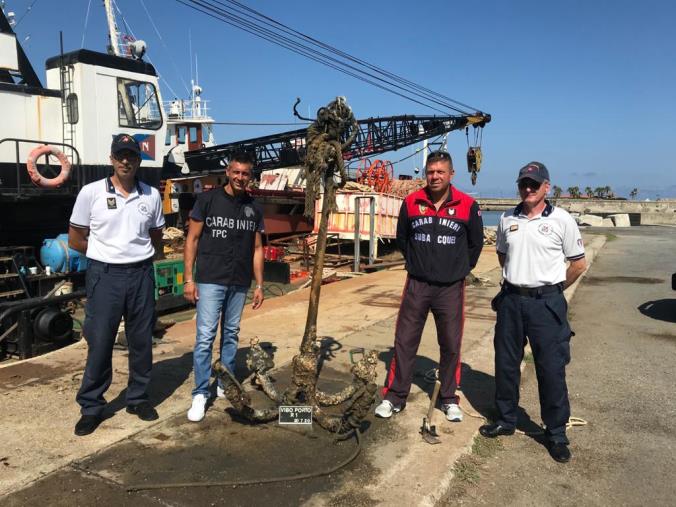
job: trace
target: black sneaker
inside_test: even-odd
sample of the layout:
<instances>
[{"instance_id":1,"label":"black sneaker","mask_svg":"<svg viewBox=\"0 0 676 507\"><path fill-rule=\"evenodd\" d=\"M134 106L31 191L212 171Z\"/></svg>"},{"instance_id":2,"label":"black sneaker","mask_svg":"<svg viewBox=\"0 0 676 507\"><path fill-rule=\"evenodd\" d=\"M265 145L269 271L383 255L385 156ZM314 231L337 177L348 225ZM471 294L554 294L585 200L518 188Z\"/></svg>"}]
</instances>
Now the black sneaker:
<instances>
[{"instance_id":1,"label":"black sneaker","mask_svg":"<svg viewBox=\"0 0 676 507\"><path fill-rule=\"evenodd\" d=\"M95 415L82 415L78 422L75 424L74 434L78 436L84 436L93 433L102 421L102 417Z\"/></svg>"},{"instance_id":2,"label":"black sneaker","mask_svg":"<svg viewBox=\"0 0 676 507\"><path fill-rule=\"evenodd\" d=\"M570 461L571 457L571 453L569 449L567 444L563 443L549 443L549 452L552 458L556 461L562 463L566 463Z\"/></svg>"},{"instance_id":3,"label":"black sneaker","mask_svg":"<svg viewBox=\"0 0 676 507\"><path fill-rule=\"evenodd\" d=\"M146 421L150 421L157 420L159 417L157 411L147 402L142 402L135 405L131 405L127 406L126 411L131 414L137 415L140 419Z\"/></svg>"}]
</instances>

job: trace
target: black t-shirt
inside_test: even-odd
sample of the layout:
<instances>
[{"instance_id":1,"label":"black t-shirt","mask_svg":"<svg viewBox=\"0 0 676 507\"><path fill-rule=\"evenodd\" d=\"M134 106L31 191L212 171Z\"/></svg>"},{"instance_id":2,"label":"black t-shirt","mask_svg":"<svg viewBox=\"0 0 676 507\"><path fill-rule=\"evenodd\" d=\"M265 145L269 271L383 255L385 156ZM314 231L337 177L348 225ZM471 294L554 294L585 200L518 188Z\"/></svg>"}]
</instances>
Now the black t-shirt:
<instances>
[{"instance_id":1,"label":"black t-shirt","mask_svg":"<svg viewBox=\"0 0 676 507\"><path fill-rule=\"evenodd\" d=\"M198 283L206 283L249 286L253 275L253 257L256 232L264 233L263 211L260 205L248 194L235 197L229 196L222 187L198 195L194 206L190 213L191 219L204 222L202 233L199 239L196 262L196 279Z\"/></svg>"}]
</instances>

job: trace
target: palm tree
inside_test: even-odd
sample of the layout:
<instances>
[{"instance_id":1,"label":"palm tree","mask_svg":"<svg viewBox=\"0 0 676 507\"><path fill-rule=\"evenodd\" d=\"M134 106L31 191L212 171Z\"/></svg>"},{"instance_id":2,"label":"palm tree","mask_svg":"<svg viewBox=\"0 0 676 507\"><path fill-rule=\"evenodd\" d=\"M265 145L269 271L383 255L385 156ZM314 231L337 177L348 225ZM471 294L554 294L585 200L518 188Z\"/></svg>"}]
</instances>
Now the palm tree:
<instances>
[{"instance_id":1,"label":"palm tree","mask_svg":"<svg viewBox=\"0 0 676 507\"><path fill-rule=\"evenodd\" d=\"M604 189L605 197L608 199L610 199L614 198L614 192L612 192L612 190L610 186L605 186Z\"/></svg>"},{"instance_id":2,"label":"palm tree","mask_svg":"<svg viewBox=\"0 0 676 507\"><path fill-rule=\"evenodd\" d=\"M569 192L570 197L574 199L578 199L580 196L580 190L578 186L572 186L567 189L568 194Z\"/></svg>"},{"instance_id":3,"label":"palm tree","mask_svg":"<svg viewBox=\"0 0 676 507\"><path fill-rule=\"evenodd\" d=\"M554 199L556 199L560 198L562 192L562 188L558 186L554 185L556 186L553 186L553 195Z\"/></svg>"},{"instance_id":4,"label":"palm tree","mask_svg":"<svg viewBox=\"0 0 676 507\"><path fill-rule=\"evenodd\" d=\"M590 186L586 186L588 187L585 187L585 193L588 198L592 198L594 194L594 191Z\"/></svg>"},{"instance_id":5,"label":"palm tree","mask_svg":"<svg viewBox=\"0 0 676 507\"><path fill-rule=\"evenodd\" d=\"M594 190L594 194L599 198L604 198L605 192L605 187L596 187Z\"/></svg>"},{"instance_id":6,"label":"palm tree","mask_svg":"<svg viewBox=\"0 0 676 507\"><path fill-rule=\"evenodd\" d=\"M634 188L630 193L630 197L631 199L635 199L637 196L638 192L639 192L637 188Z\"/></svg>"}]
</instances>

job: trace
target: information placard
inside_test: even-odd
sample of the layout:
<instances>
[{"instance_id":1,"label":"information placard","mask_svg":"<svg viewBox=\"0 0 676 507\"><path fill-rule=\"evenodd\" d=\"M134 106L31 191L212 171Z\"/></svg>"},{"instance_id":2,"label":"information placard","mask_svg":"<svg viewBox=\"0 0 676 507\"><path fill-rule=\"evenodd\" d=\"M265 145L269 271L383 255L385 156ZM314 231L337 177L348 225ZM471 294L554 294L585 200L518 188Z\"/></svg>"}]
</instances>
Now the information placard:
<instances>
[{"instance_id":1,"label":"information placard","mask_svg":"<svg viewBox=\"0 0 676 507\"><path fill-rule=\"evenodd\" d=\"M312 406L279 406L279 424L295 424L312 425Z\"/></svg>"}]
</instances>

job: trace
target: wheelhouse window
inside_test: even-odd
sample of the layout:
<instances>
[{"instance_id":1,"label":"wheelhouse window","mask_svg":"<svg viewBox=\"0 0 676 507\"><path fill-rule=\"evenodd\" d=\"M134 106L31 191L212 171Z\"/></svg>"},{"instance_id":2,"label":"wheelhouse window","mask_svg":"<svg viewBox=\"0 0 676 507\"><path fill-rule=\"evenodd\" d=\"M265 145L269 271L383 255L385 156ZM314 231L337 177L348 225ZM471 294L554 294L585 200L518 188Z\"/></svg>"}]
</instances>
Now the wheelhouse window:
<instances>
[{"instance_id":1,"label":"wheelhouse window","mask_svg":"<svg viewBox=\"0 0 676 507\"><path fill-rule=\"evenodd\" d=\"M156 90L152 83L144 82L121 78L117 78L117 85L119 125L122 127L128 127L141 129L158 130L162 125L162 117L158 98Z\"/></svg>"},{"instance_id":2,"label":"wheelhouse window","mask_svg":"<svg viewBox=\"0 0 676 507\"><path fill-rule=\"evenodd\" d=\"M187 130L186 126L179 126L178 129L177 140L177 144L184 144L185 142Z\"/></svg>"}]
</instances>

